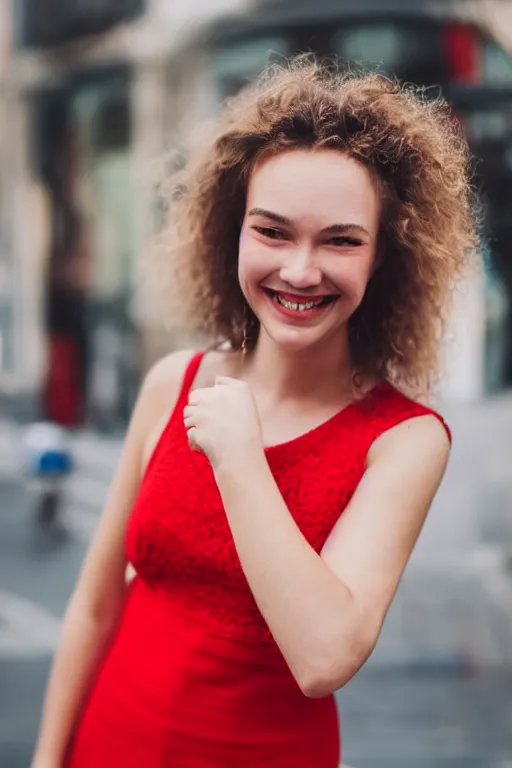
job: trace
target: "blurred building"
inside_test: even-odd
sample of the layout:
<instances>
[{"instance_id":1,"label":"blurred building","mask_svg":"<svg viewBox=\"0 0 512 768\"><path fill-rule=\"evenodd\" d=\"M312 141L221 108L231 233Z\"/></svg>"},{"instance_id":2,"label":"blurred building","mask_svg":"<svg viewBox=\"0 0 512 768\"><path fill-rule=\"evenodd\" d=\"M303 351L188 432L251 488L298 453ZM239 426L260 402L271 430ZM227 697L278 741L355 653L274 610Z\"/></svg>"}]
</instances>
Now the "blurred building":
<instances>
[{"instance_id":1,"label":"blurred building","mask_svg":"<svg viewBox=\"0 0 512 768\"><path fill-rule=\"evenodd\" d=\"M159 212L152 174L163 155L197 122L216 113L223 98L237 91L263 68L268 60L303 50L344 57L441 91L451 99L480 162L477 169L490 235L486 242L489 268L483 285L476 282L464 288L454 322L457 345L446 345L450 365L445 388L447 395L470 400L512 383L512 256L509 252L510 202L512 191L512 63L505 51L512 38L512 21L498 10L502 0L356 0L172 0L4 0L0 5L0 298L0 382L21 397L40 393L65 421L87 419L106 428L125 423L141 373L153 358L183 339L170 335L137 309L140 290L139 256L155 228ZM75 388L62 389L65 371ZM51 362L58 377L45 375Z\"/></svg>"}]
</instances>

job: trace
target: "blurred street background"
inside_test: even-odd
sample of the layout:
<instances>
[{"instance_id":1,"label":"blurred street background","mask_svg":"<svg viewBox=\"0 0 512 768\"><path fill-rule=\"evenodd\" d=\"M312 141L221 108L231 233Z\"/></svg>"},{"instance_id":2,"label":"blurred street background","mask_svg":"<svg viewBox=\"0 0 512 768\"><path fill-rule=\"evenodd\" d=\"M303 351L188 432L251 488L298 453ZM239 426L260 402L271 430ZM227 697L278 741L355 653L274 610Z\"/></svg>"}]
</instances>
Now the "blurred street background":
<instances>
[{"instance_id":1,"label":"blurred street background","mask_svg":"<svg viewBox=\"0 0 512 768\"><path fill-rule=\"evenodd\" d=\"M0 768L28 768L46 677L65 607L88 543L96 525L140 380L153 360L176 347L199 342L177 327L164 328L148 306L139 258L162 220L162 207L154 177L166 154L177 148L193 126L216 115L224 99L235 93L267 64L299 51L312 51L425 86L427 96L445 95L464 129L475 158L475 183L482 201L485 272L459 287L451 328L445 343L446 371L437 394L437 406L453 428L454 444L449 469L387 620L378 647L364 670L338 696L346 763L357 768L512 768L512 0L92 0L0 0ZM52 537L34 524L35 492L27 482L23 446L27 425L43 418L65 427L78 467L66 483L63 519L67 536Z\"/></svg>"}]
</instances>

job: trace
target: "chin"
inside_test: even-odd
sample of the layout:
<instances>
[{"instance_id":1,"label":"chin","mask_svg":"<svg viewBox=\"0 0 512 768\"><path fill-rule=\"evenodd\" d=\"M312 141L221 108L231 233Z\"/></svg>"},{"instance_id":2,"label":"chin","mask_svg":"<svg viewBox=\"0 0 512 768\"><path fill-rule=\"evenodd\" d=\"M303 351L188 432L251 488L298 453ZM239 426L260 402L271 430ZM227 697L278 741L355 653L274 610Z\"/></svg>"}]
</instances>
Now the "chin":
<instances>
[{"instance_id":1,"label":"chin","mask_svg":"<svg viewBox=\"0 0 512 768\"><path fill-rule=\"evenodd\" d=\"M266 336L280 349L284 352L295 353L300 353L322 345L328 338L331 339L343 333L341 328L334 332L324 332L319 328L303 328L263 326Z\"/></svg>"}]
</instances>

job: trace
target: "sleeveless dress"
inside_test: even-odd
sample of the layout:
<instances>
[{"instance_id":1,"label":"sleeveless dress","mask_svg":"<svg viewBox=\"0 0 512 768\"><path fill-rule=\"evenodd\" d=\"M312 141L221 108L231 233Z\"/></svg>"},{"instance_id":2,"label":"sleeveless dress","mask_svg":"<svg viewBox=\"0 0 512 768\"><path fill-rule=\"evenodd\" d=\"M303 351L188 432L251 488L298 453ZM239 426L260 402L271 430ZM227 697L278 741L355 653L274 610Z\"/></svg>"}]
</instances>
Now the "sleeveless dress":
<instances>
[{"instance_id":1,"label":"sleeveless dress","mask_svg":"<svg viewBox=\"0 0 512 768\"><path fill-rule=\"evenodd\" d=\"M313 700L302 694L256 605L239 560L210 464L204 455L189 448L182 413L201 358L201 352L190 361L177 403L147 466L127 528L126 555L137 573L130 585L121 621L84 707L70 751L68 768L337 768L341 758L337 708L333 696ZM296 524L315 551L320 552L334 524L350 500L364 472L367 452L375 438L404 419L434 412L406 397L389 384L384 384L301 437L266 449L266 458Z\"/></svg>"}]
</instances>

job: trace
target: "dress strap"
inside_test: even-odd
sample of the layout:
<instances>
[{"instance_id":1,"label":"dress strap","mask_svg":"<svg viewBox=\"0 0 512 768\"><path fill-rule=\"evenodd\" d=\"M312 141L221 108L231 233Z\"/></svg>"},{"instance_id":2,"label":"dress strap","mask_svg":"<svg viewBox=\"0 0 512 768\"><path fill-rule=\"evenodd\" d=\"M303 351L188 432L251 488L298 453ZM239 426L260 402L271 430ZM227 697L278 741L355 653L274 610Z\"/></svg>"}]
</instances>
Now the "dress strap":
<instances>
[{"instance_id":1,"label":"dress strap","mask_svg":"<svg viewBox=\"0 0 512 768\"><path fill-rule=\"evenodd\" d=\"M423 406L422 410L424 415L428 414L433 416L438 419L438 420L444 428L451 445L453 442L453 437L452 432L449 426L441 414L437 411L431 407Z\"/></svg>"},{"instance_id":2,"label":"dress strap","mask_svg":"<svg viewBox=\"0 0 512 768\"><path fill-rule=\"evenodd\" d=\"M358 412L363 418L363 423L358 431L359 438L363 441L365 454L375 440L388 430L409 419L426 415L432 415L441 423L447 435L449 442L453 442L450 428L443 418L437 411L430 407L411 399L390 383L379 389L378 396L370 397L360 401Z\"/></svg>"},{"instance_id":3,"label":"dress strap","mask_svg":"<svg viewBox=\"0 0 512 768\"><path fill-rule=\"evenodd\" d=\"M178 419L183 425L183 409L188 398L188 394L198 370L199 366L204 355L203 350L193 355L186 367L178 397L168 420L158 439L144 471L144 476L148 475L169 438L169 434Z\"/></svg>"},{"instance_id":4,"label":"dress strap","mask_svg":"<svg viewBox=\"0 0 512 768\"><path fill-rule=\"evenodd\" d=\"M178 398L176 405L177 412L185 403L188 398L188 395L192 386L200 365L205 353L204 351L199 351L193 355L186 368Z\"/></svg>"}]
</instances>

